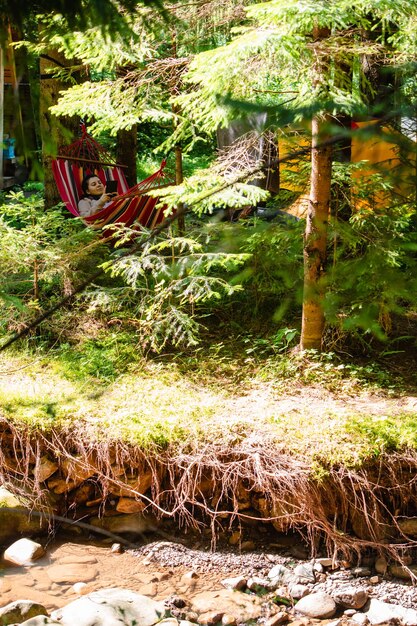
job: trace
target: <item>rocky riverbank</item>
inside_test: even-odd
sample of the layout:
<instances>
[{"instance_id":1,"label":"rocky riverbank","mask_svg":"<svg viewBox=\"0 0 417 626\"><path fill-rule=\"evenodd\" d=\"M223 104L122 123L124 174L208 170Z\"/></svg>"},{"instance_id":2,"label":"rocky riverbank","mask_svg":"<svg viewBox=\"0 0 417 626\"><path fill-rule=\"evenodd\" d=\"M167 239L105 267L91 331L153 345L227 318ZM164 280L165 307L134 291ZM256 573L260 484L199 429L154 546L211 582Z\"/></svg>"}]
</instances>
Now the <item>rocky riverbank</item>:
<instances>
[{"instance_id":1,"label":"rocky riverbank","mask_svg":"<svg viewBox=\"0 0 417 626\"><path fill-rule=\"evenodd\" d=\"M297 535L287 534L271 536L266 528L249 528L234 546L221 535L214 550L209 534L189 533L175 541L161 540L152 534L138 548L126 550L108 540L87 544L73 540L62 543L39 541L44 555L27 564L7 568L0 580L1 624L83 626L139 623L143 626L150 626L168 618L167 626L215 625L234 626L245 623L274 626L286 623L301 626L324 624L332 626L393 623L409 626L417 625L417 590L410 581L400 580L391 575L388 561L373 555L360 563L336 561L323 555L313 559L307 558L308 548ZM27 601L16 605L17 600Z\"/></svg>"}]
</instances>

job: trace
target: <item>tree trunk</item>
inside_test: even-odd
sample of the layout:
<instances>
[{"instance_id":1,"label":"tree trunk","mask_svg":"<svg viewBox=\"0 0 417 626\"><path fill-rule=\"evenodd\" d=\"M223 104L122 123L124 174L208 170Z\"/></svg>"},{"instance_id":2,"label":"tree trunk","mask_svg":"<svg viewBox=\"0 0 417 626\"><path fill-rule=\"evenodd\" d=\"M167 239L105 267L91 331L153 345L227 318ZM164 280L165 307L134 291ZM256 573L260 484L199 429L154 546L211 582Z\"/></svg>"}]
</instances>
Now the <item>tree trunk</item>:
<instances>
[{"instance_id":1,"label":"tree trunk","mask_svg":"<svg viewBox=\"0 0 417 626\"><path fill-rule=\"evenodd\" d=\"M330 196L332 157L332 150L330 145L319 145L326 139L320 132L321 126L327 122L326 116L312 118L311 183L309 205L304 240L304 282L302 327L300 349L321 349L323 331L324 327L323 292L324 287L322 279L325 273Z\"/></svg>"},{"instance_id":2,"label":"tree trunk","mask_svg":"<svg viewBox=\"0 0 417 626\"><path fill-rule=\"evenodd\" d=\"M321 350L325 319L323 305L324 289L323 278L325 274L326 262L328 222L329 217L332 164L332 146L327 142L328 136L326 127L330 121L330 114L324 113L315 115L312 120L311 172L309 205L304 240L304 278L302 324L300 346L302 350L309 349ZM315 26L313 30L315 63L313 69L315 74L314 87L318 99L326 95L327 89L327 78L330 62L329 55L326 50L325 41L331 32L328 28Z\"/></svg>"},{"instance_id":3,"label":"tree trunk","mask_svg":"<svg viewBox=\"0 0 417 626\"><path fill-rule=\"evenodd\" d=\"M183 168L182 153L182 149L180 145L175 145L175 181L176 185L182 184L183 180ZM181 214L178 218L178 225L179 235L182 236L185 234L185 221L184 214ZM184 206L181 201L178 205L178 210L181 211L183 210Z\"/></svg>"},{"instance_id":4,"label":"tree trunk","mask_svg":"<svg viewBox=\"0 0 417 626\"><path fill-rule=\"evenodd\" d=\"M51 161L57 154L59 147L68 143L72 140L78 129L79 122L78 118L56 117L50 113L50 107L58 103L59 92L66 89L68 85L62 80L52 76L48 71L70 66L64 55L56 50L49 50L47 55L42 56L40 62L40 127L42 142L42 160L44 172L44 185L45 207L48 208L60 202L61 200L51 169Z\"/></svg>"},{"instance_id":5,"label":"tree trunk","mask_svg":"<svg viewBox=\"0 0 417 626\"><path fill-rule=\"evenodd\" d=\"M125 174L129 187L133 187L137 181L136 159L137 153L137 126L136 124L128 130L124 129L117 132L117 162L126 166Z\"/></svg>"}]
</instances>

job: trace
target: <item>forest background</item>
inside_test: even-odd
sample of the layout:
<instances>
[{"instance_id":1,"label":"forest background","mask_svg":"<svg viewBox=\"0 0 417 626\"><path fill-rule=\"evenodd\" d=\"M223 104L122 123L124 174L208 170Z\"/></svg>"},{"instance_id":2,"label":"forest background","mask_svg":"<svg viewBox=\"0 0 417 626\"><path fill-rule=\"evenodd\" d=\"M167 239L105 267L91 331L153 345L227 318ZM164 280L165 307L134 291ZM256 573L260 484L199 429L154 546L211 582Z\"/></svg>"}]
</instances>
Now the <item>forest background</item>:
<instances>
[{"instance_id":1,"label":"forest background","mask_svg":"<svg viewBox=\"0 0 417 626\"><path fill-rule=\"evenodd\" d=\"M2 194L0 259L1 291L2 374L2 411L7 425L50 432L70 425L85 438L123 440L146 449L223 440L230 446L237 433L267 430L293 454L302 456L316 478L341 463L354 466L416 448L415 412L416 285L416 170L415 161L416 1L360 0L353 5L346 0L232 2L120 3L33 3L29 11L20 2L2 4L4 32L10 32L19 68L30 77L35 145L22 125L15 150L30 162L30 183ZM67 213L57 193L50 166L51 158L75 137L81 118L99 141L127 165L131 183L153 171L166 156L175 183L157 192L172 216L168 227L154 235L146 232L129 248L130 229L118 228L116 243L110 244ZM223 151L217 151L217 132L255 119L259 125ZM354 140L359 145L388 144L392 157L378 163L352 156ZM271 193L252 182L263 178L268 168L280 183ZM268 147L269 161L259 158L259 142ZM312 437L320 413L323 437ZM348 412L335 400L339 397L349 404Z\"/></svg>"}]
</instances>

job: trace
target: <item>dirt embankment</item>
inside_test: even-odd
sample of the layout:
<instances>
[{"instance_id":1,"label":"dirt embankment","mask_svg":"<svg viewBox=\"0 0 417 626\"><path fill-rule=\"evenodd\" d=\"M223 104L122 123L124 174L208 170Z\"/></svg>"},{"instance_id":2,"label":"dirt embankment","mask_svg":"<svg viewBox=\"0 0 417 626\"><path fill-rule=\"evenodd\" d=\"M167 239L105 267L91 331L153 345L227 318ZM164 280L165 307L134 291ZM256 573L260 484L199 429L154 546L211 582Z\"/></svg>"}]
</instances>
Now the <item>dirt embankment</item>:
<instances>
[{"instance_id":1,"label":"dirt embankment","mask_svg":"<svg viewBox=\"0 0 417 626\"><path fill-rule=\"evenodd\" d=\"M162 450L144 450L121 443L91 442L80 431L24 432L3 418L0 430L0 481L21 496L51 524L61 517L91 525L115 535L162 527L164 520L172 520L178 528L211 529L214 542L219 528L232 533L243 524L268 524L279 532L299 531L304 536L313 557L319 547L329 554L342 556L362 555L372 549L402 558L416 547L417 527L416 493L417 455L413 452L383 455L358 469L338 465L319 472L302 458L286 453L285 442L277 442L269 432L243 437L237 433L234 442L212 442L193 446L192 442ZM28 532L28 526L20 528L14 522L12 531Z\"/></svg>"}]
</instances>

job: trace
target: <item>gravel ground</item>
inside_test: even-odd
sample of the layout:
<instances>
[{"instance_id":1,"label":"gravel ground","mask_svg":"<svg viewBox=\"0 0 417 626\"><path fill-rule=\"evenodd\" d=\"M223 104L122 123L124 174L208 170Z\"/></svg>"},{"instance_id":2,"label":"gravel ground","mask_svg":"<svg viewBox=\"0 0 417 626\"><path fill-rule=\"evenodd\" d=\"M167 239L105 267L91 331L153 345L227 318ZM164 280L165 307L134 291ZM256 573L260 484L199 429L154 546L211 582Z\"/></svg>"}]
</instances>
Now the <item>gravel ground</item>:
<instances>
[{"instance_id":1,"label":"gravel ground","mask_svg":"<svg viewBox=\"0 0 417 626\"><path fill-rule=\"evenodd\" d=\"M236 546L230 546L224 541L219 541L214 550L209 539L203 540L194 538L179 543L175 541L153 541L131 552L141 558L145 557L151 567L185 568L200 573L218 574L223 578L240 575L249 578L253 576L265 577L275 564L281 564L291 569L300 564L311 563L306 546L296 537L285 537L283 542L263 540L252 546L248 542L245 550ZM370 597L376 598L384 602L400 605L406 608L417 609L417 586L408 581L392 578L377 576L372 564L375 559L370 559L366 567L358 567L354 564L344 564L333 571L327 570L322 574L317 576L316 582L307 585L310 590L315 592L322 591L331 594L336 591L341 592L345 588L356 587L366 589Z\"/></svg>"}]
</instances>

